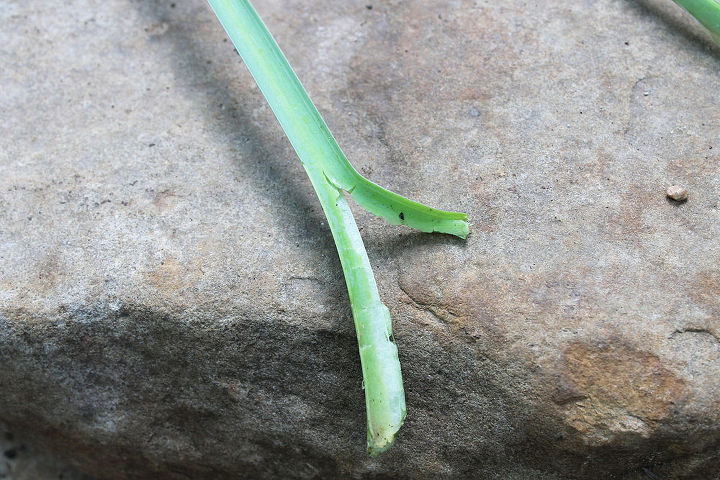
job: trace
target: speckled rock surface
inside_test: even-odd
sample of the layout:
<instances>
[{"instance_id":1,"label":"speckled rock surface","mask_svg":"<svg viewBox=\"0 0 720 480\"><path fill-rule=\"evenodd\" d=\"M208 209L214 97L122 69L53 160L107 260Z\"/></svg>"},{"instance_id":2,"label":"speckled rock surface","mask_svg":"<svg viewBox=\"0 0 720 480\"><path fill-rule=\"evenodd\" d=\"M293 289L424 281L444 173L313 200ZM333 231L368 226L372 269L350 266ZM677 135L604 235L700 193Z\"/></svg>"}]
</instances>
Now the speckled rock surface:
<instances>
[{"instance_id":1,"label":"speckled rock surface","mask_svg":"<svg viewBox=\"0 0 720 480\"><path fill-rule=\"evenodd\" d=\"M24 440L7 431L0 428L0 479L5 480L97 480L84 474L61 459L43 450L39 450L32 445L28 445Z\"/></svg>"},{"instance_id":2,"label":"speckled rock surface","mask_svg":"<svg viewBox=\"0 0 720 480\"><path fill-rule=\"evenodd\" d=\"M391 310L406 382L408 419L392 452L376 460L366 457L361 377L348 300L332 240L309 182L254 83L203 1L3 1L0 7L0 360L0 424L99 478L258 478L711 479L720 477L720 63L720 50L670 2L605 0L572 2L300 2L272 0L255 2L353 164L374 181L436 207L468 211L475 226L467 241L392 228L358 209L357 215L383 298ZM688 188L689 200L679 205L665 198L665 189L675 183Z\"/></svg>"}]
</instances>

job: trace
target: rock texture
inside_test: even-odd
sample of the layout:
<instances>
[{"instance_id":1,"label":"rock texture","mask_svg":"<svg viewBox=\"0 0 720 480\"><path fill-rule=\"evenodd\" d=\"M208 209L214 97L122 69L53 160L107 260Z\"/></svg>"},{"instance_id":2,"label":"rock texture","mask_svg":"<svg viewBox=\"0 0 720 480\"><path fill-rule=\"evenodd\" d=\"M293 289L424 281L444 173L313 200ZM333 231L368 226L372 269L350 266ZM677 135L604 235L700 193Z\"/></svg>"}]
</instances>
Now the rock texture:
<instances>
[{"instance_id":1,"label":"rock texture","mask_svg":"<svg viewBox=\"0 0 720 480\"><path fill-rule=\"evenodd\" d=\"M96 480L67 465L69 464L43 450L38 450L10 432L0 429L0 479L7 480Z\"/></svg>"},{"instance_id":2,"label":"rock texture","mask_svg":"<svg viewBox=\"0 0 720 480\"><path fill-rule=\"evenodd\" d=\"M433 206L468 211L475 227L467 241L392 228L362 211L356 212L384 299L392 313L406 381L408 417L395 449L377 460L366 457L361 376L348 301L333 243L309 182L255 85L203 1L51 0L43 3L7 1L0 5L0 321L0 424L101 479L261 478L711 479L720 477L720 54L696 25L669 2L600 0L573 2L332 2L256 1L259 9L354 165L376 182ZM685 185L690 199L681 205L664 197L667 186Z\"/></svg>"}]
</instances>

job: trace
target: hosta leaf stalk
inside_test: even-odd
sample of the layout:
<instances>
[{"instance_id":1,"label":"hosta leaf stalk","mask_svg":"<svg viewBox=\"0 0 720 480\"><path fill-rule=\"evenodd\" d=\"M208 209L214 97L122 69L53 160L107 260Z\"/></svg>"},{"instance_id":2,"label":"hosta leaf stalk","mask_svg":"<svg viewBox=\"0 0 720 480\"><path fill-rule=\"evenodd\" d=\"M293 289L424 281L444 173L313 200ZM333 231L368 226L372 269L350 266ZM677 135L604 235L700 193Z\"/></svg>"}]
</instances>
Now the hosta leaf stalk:
<instances>
[{"instance_id":1,"label":"hosta leaf stalk","mask_svg":"<svg viewBox=\"0 0 720 480\"><path fill-rule=\"evenodd\" d=\"M360 352L367 413L367 445L370 455L378 455L391 446L406 414L404 391L397 348L393 338L389 310L381 301L365 248L345 195L349 194L358 204L393 224L402 224L426 232L442 232L465 238L469 230L466 214L438 210L418 203L386 190L363 177L351 166L265 25L248 0L209 0L210 4L261 90L300 159L320 200L337 248L348 289Z\"/></svg>"}]
</instances>

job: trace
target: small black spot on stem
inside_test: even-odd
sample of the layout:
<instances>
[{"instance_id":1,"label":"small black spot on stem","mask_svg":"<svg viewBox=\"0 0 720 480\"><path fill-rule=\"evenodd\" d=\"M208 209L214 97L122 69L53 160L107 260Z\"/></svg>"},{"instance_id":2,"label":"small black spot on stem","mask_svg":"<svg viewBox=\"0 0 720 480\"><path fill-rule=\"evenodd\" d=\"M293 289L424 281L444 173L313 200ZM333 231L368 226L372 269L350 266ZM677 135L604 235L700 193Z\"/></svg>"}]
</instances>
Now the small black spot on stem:
<instances>
[{"instance_id":1,"label":"small black spot on stem","mask_svg":"<svg viewBox=\"0 0 720 480\"><path fill-rule=\"evenodd\" d=\"M400 212L399 217L402 220L404 220L405 216L404 218L404 213L402 212Z\"/></svg>"}]
</instances>

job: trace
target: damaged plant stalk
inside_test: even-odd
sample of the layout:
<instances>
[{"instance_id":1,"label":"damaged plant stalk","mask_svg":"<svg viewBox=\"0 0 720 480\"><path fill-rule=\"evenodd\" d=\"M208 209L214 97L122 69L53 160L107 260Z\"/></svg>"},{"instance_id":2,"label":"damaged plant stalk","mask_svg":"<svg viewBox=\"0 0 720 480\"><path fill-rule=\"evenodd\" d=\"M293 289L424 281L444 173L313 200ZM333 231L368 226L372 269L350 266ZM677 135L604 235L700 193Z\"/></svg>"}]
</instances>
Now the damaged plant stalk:
<instances>
[{"instance_id":1,"label":"damaged plant stalk","mask_svg":"<svg viewBox=\"0 0 720 480\"><path fill-rule=\"evenodd\" d=\"M412 201L384 189L364 178L351 166L265 25L247 0L209 0L210 4L264 95L300 159L318 196L337 247L348 289L360 352L367 411L367 447L370 455L379 455L391 446L406 414L404 391L397 348L393 338L389 310L381 301L374 276L358 229L345 196L345 192L364 208L396 225L402 224L427 232L443 232L465 238L470 230L466 214L434 209Z\"/></svg>"}]
</instances>

